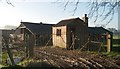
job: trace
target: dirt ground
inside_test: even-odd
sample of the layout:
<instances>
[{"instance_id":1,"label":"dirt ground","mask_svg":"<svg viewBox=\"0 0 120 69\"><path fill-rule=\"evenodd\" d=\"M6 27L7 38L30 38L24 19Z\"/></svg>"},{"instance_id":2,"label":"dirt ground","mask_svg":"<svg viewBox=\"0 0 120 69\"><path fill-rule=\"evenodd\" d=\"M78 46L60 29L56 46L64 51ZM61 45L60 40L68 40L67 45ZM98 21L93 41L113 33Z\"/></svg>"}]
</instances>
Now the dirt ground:
<instances>
[{"instance_id":1,"label":"dirt ground","mask_svg":"<svg viewBox=\"0 0 120 69\"><path fill-rule=\"evenodd\" d=\"M98 68L96 69L101 68L118 68L118 69L120 68L120 64L117 63L120 63L120 60L118 59L117 58L117 62L116 64L116 60L108 58L106 58L97 54L92 54L84 51L74 50L68 50L57 47L51 47L53 48L49 47L39 47L41 48L36 48L34 54L35 57L33 58L36 60L42 60L46 63L52 66L59 68L70 68L68 67L77 68L87 68L85 69L94 68ZM39 65L35 66L37 65L32 66L35 67L33 66L39 67ZM27 65L30 66L34 64L32 64ZM45 65L41 67L46 67Z\"/></svg>"}]
</instances>

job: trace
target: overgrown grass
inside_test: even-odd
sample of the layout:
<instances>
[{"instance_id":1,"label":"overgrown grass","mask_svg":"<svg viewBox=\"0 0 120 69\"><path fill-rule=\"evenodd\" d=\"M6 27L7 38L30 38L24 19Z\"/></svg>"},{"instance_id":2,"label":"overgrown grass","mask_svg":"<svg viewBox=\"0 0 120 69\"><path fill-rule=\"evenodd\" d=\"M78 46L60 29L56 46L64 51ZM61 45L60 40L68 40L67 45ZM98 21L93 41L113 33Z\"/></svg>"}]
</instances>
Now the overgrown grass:
<instances>
[{"instance_id":1,"label":"overgrown grass","mask_svg":"<svg viewBox=\"0 0 120 69\"><path fill-rule=\"evenodd\" d=\"M113 39L112 43L113 41L113 44L120 44L120 39Z\"/></svg>"},{"instance_id":2,"label":"overgrown grass","mask_svg":"<svg viewBox=\"0 0 120 69\"><path fill-rule=\"evenodd\" d=\"M9 58L7 52L5 51L3 52L2 53L2 61L0 67L7 67L11 65L9 64L7 64L7 59ZM24 53L21 51L17 52L12 52L13 54L13 58L18 57L22 57L24 55L20 55Z\"/></svg>"},{"instance_id":3,"label":"overgrown grass","mask_svg":"<svg viewBox=\"0 0 120 69\"><path fill-rule=\"evenodd\" d=\"M41 60L37 60L29 58L28 58L24 59L24 60L20 62L15 65L10 65L6 66L1 64L0 67L1 68L5 68L8 67L6 68L11 67L27 67L29 64L36 63L44 62Z\"/></svg>"},{"instance_id":4,"label":"overgrown grass","mask_svg":"<svg viewBox=\"0 0 120 69\"><path fill-rule=\"evenodd\" d=\"M103 57L110 58L114 58L112 59L120 57L120 52L112 52L114 51L107 53L109 52L99 52L91 51L87 51L87 53L91 54L95 54Z\"/></svg>"},{"instance_id":5,"label":"overgrown grass","mask_svg":"<svg viewBox=\"0 0 120 69\"><path fill-rule=\"evenodd\" d=\"M28 64L33 63L38 63L43 61L41 60L37 60L30 58L26 58L28 59L25 59L17 64L18 65L24 67L26 67Z\"/></svg>"},{"instance_id":6,"label":"overgrown grass","mask_svg":"<svg viewBox=\"0 0 120 69\"><path fill-rule=\"evenodd\" d=\"M4 66L8 66L6 63L7 58L8 58L7 52L3 52L2 55L2 63L0 63Z\"/></svg>"},{"instance_id":7,"label":"overgrown grass","mask_svg":"<svg viewBox=\"0 0 120 69\"><path fill-rule=\"evenodd\" d=\"M109 57L114 56L120 56L120 52L112 52L114 51L110 52L109 53L107 52L102 52L99 54L105 55Z\"/></svg>"}]
</instances>

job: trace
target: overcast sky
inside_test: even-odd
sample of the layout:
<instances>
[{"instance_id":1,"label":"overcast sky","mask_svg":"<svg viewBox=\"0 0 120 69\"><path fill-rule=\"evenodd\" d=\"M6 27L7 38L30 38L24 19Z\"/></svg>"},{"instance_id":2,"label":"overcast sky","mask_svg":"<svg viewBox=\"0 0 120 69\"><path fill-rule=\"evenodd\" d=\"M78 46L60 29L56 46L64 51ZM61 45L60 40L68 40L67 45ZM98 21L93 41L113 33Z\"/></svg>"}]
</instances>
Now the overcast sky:
<instances>
[{"instance_id":1,"label":"overcast sky","mask_svg":"<svg viewBox=\"0 0 120 69\"><path fill-rule=\"evenodd\" d=\"M1 0L0 5L0 27L2 27L6 25L8 25L19 26L21 21L29 22L33 22L40 23L40 22L47 23L51 23L55 24L59 22L60 20L65 19L73 18L78 17L82 18L85 15L83 14L89 13L89 11L90 7L87 6L87 2L82 2L86 0L81 0L80 4L77 11L76 12L74 16L71 15L73 14L72 10L74 6L73 3L70 5L69 4L66 10L64 10L63 3L52 3L56 1L57 0L43 0L45 1L39 0L15 0L17 1L11 0L13 5L16 7L12 7L12 6L7 4L5 1ZM118 28L118 12L115 12L115 15L113 19L110 23L110 24L107 25L107 29L109 27ZM89 18L89 26L94 26L100 24L105 24L105 22L101 22L99 21L96 23L93 22L93 19Z\"/></svg>"}]
</instances>

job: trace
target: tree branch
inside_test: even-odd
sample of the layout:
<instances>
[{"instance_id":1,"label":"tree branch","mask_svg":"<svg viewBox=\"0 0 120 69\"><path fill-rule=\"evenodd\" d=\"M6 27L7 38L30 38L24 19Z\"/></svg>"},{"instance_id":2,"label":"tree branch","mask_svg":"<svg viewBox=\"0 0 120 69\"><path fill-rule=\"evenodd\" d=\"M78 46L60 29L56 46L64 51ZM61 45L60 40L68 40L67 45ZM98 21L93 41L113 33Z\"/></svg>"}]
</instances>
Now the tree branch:
<instances>
[{"instance_id":1,"label":"tree branch","mask_svg":"<svg viewBox=\"0 0 120 69\"><path fill-rule=\"evenodd\" d=\"M6 0L7 4L11 5L12 7L16 7L9 1L11 0Z\"/></svg>"},{"instance_id":2,"label":"tree branch","mask_svg":"<svg viewBox=\"0 0 120 69\"><path fill-rule=\"evenodd\" d=\"M88 5L90 8L88 15L89 18L96 17L94 19L94 23L96 23L97 22L99 18L104 18L100 21L102 22L108 19L108 21L107 22L105 25L107 25L112 21L116 8L116 7L120 6L120 1L114 0L100 0L102 1L94 0L90 0L89 5ZM74 6L72 13L73 11L73 16L75 14L79 6L80 0L74 0L75 2L75 8ZM64 5L64 9L65 11L67 7L70 2L70 0L65 0L64 3L65 1ZM57 0L60 1L62 0ZM107 18L111 18L109 19Z\"/></svg>"}]
</instances>

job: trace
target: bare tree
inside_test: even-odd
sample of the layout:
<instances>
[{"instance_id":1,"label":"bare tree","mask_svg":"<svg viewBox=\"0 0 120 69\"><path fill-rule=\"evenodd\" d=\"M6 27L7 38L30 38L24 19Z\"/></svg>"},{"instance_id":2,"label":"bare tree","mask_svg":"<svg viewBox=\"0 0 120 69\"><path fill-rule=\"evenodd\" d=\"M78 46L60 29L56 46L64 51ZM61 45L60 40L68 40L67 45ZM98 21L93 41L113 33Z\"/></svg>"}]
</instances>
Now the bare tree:
<instances>
[{"instance_id":1,"label":"bare tree","mask_svg":"<svg viewBox=\"0 0 120 69\"><path fill-rule=\"evenodd\" d=\"M88 5L88 7L90 7L89 13L88 14L89 18L96 17L94 19L94 23L96 23L99 17L100 18L101 17L102 18L101 22L107 20L106 24L104 24L104 26L108 25L110 23L114 16L115 12L118 12L118 8L120 5L120 1L118 0L89 0ZM68 0L62 1L64 0L57 0L57 2L65 2L61 4L65 5L64 6L64 10L66 10L66 7L70 5L68 4L72 4L70 3L74 2L74 6L75 5L73 9L72 8L73 12L73 16L79 7L80 1L82 0L73 0L75 1Z\"/></svg>"},{"instance_id":2,"label":"bare tree","mask_svg":"<svg viewBox=\"0 0 120 69\"><path fill-rule=\"evenodd\" d=\"M106 24L100 26L106 27L105 26L107 25L111 22L113 18L116 11L118 12L118 7L120 7L120 0L89 0L88 5L90 8L88 15L89 19L90 18L94 17L94 23L96 23L101 16L102 20L100 22L106 21ZM65 11L68 5L69 7L71 3L72 4L74 1L74 6L72 10L73 10L72 13L73 11L73 15L74 15L79 7L80 1L82 0L56 0L56 3L60 3L61 1L61 3L64 7L64 9ZM11 2L10 0L6 0L7 4L9 4L14 7L14 6Z\"/></svg>"},{"instance_id":3,"label":"bare tree","mask_svg":"<svg viewBox=\"0 0 120 69\"><path fill-rule=\"evenodd\" d=\"M14 6L11 2L10 0L6 0L6 3L12 6L13 8Z\"/></svg>"}]
</instances>

